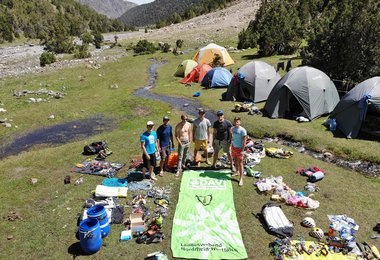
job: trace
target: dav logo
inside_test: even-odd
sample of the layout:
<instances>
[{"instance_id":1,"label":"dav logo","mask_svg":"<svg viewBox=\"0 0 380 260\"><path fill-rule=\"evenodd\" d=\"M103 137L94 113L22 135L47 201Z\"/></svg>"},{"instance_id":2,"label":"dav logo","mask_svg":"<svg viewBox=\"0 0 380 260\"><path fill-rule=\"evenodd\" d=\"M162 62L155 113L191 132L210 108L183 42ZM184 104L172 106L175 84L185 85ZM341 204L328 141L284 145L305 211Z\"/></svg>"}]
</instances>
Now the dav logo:
<instances>
[{"instance_id":1,"label":"dav logo","mask_svg":"<svg viewBox=\"0 0 380 260\"><path fill-rule=\"evenodd\" d=\"M189 181L188 189L226 189L226 181L225 179L221 179L203 178L191 178Z\"/></svg>"}]
</instances>

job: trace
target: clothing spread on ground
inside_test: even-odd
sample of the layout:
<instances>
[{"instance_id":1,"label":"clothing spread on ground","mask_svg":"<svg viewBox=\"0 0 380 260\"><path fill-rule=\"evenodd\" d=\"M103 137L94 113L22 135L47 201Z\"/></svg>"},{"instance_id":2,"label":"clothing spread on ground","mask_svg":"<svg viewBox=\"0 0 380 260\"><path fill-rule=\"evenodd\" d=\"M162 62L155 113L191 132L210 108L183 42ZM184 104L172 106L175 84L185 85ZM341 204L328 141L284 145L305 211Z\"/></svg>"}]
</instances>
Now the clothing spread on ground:
<instances>
[{"instance_id":1,"label":"clothing spread on ground","mask_svg":"<svg viewBox=\"0 0 380 260\"><path fill-rule=\"evenodd\" d=\"M174 257L197 259L243 259L247 258L247 254L243 242L236 216L233 197L233 191L231 181L229 175L229 171L185 171L181 181L180 191L173 222L172 232L171 247Z\"/></svg>"},{"instance_id":2,"label":"clothing spread on ground","mask_svg":"<svg viewBox=\"0 0 380 260\"><path fill-rule=\"evenodd\" d=\"M121 169L124 165L125 164L120 163L110 162L106 160L97 160L87 159L82 162L75 165L75 167L71 170L74 172L86 174L98 175L111 178L112 177L114 177L117 173L117 171Z\"/></svg>"}]
</instances>

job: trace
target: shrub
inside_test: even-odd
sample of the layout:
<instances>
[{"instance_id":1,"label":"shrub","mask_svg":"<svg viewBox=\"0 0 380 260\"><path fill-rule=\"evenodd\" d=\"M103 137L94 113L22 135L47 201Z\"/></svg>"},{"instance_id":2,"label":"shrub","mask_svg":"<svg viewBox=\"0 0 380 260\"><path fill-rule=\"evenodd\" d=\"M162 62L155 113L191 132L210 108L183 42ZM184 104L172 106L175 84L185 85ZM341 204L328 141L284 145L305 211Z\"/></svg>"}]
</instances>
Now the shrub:
<instances>
[{"instance_id":1,"label":"shrub","mask_svg":"<svg viewBox=\"0 0 380 260\"><path fill-rule=\"evenodd\" d=\"M46 51L42 53L40 57L40 66L44 67L46 65L54 63L56 61L56 57L55 57L54 53Z\"/></svg>"},{"instance_id":2,"label":"shrub","mask_svg":"<svg viewBox=\"0 0 380 260\"><path fill-rule=\"evenodd\" d=\"M222 57L220 55L216 54L214 54L214 58L210 65L212 67L223 67L224 65L223 60L222 62Z\"/></svg>"},{"instance_id":3,"label":"shrub","mask_svg":"<svg viewBox=\"0 0 380 260\"><path fill-rule=\"evenodd\" d=\"M156 48L153 43L150 42L146 40L140 40L133 49L136 54L146 54L150 53L151 54L155 53L156 49Z\"/></svg>"},{"instance_id":4,"label":"shrub","mask_svg":"<svg viewBox=\"0 0 380 260\"><path fill-rule=\"evenodd\" d=\"M162 47L162 51L166 53L169 52L171 47L170 44L166 43L164 43Z\"/></svg>"},{"instance_id":5,"label":"shrub","mask_svg":"<svg viewBox=\"0 0 380 260\"><path fill-rule=\"evenodd\" d=\"M88 50L88 44L84 44L76 46L74 53L74 58L81 59L87 58L91 57L91 53Z\"/></svg>"},{"instance_id":6,"label":"shrub","mask_svg":"<svg viewBox=\"0 0 380 260\"><path fill-rule=\"evenodd\" d=\"M176 43L176 47L178 48L182 48L184 41L181 39L177 39Z\"/></svg>"}]
</instances>

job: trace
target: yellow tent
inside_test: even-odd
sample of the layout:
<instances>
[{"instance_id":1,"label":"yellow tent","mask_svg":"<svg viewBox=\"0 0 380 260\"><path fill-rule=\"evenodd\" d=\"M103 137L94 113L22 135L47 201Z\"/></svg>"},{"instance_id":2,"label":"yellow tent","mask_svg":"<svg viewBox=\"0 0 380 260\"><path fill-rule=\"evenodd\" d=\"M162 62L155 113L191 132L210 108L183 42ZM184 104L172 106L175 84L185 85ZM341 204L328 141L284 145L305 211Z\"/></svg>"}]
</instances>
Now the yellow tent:
<instances>
[{"instance_id":1,"label":"yellow tent","mask_svg":"<svg viewBox=\"0 0 380 260\"><path fill-rule=\"evenodd\" d=\"M199 50L195 55L193 59L194 60L200 64L204 63L207 64L211 64L215 56L215 54L217 54L222 57L222 61L224 64L224 66L226 66L234 64L234 62L225 48L220 46L216 44L211 43L204 47Z\"/></svg>"}]
</instances>

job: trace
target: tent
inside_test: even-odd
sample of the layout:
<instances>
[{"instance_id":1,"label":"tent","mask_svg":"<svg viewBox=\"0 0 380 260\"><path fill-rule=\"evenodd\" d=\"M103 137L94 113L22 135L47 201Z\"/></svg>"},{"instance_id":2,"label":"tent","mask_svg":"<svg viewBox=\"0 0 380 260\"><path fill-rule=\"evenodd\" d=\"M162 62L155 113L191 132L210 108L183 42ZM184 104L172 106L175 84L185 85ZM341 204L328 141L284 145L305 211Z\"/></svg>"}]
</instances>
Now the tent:
<instances>
[{"instance_id":1,"label":"tent","mask_svg":"<svg viewBox=\"0 0 380 260\"><path fill-rule=\"evenodd\" d=\"M220 46L216 44L211 43L204 47L199 50L195 55L193 59L194 60L198 62L198 64L202 64L203 63L207 64L211 64L215 56L215 54L218 54L222 59L223 64L224 62L224 66L226 66L234 64L234 62L225 48Z\"/></svg>"},{"instance_id":2,"label":"tent","mask_svg":"<svg viewBox=\"0 0 380 260\"><path fill-rule=\"evenodd\" d=\"M185 60L178 66L176 71L174 75L174 76L181 77L186 77L198 64L197 62L193 60L188 59L186 60Z\"/></svg>"},{"instance_id":3,"label":"tent","mask_svg":"<svg viewBox=\"0 0 380 260\"><path fill-rule=\"evenodd\" d=\"M274 86L278 81L281 77L276 71L274 67L265 62L261 61L251 61L246 64L240 68L234 76L229 85L226 96L226 100L250 101L257 102L265 101Z\"/></svg>"},{"instance_id":4,"label":"tent","mask_svg":"<svg viewBox=\"0 0 380 260\"><path fill-rule=\"evenodd\" d=\"M340 101L332 112L329 118L335 118L337 123L337 127L349 138L355 138L358 134L367 115L367 111L374 114L380 115L380 77L378 76L366 80L362 82L349 91Z\"/></svg>"},{"instance_id":5,"label":"tent","mask_svg":"<svg viewBox=\"0 0 380 260\"><path fill-rule=\"evenodd\" d=\"M187 76L180 81L181 83L185 84L193 82L201 82L208 71L212 69L212 67L206 64L200 64L194 68Z\"/></svg>"},{"instance_id":6,"label":"tent","mask_svg":"<svg viewBox=\"0 0 380 260\"><path fill-rule=\"evenodd\" d=\"M270 93L264 108L270 118L276 118L290 116L303 116L311 120L312 120L320 116L331 112L339 102L339 96L335 85L327 75L321 71L311 67L306 66L300 67L291 70L278 81Z\"/></svg>"},{"instance_id":7,"label":"tent","mask_svg":"<svg viewBox=\"0 0 380 260\"><path fill-rule=\"evenodd\" d=\"M230 71L222 67L217 67L208 71L201 82L201 85L207 87L215 88L216 87L227 87L233 77Z\"/></svg>"}]
</instances>

